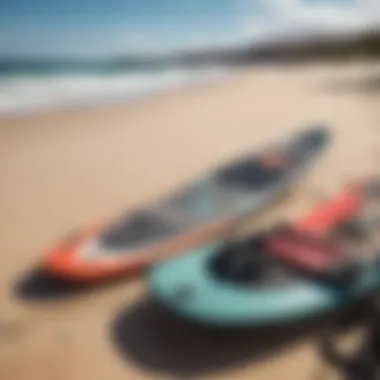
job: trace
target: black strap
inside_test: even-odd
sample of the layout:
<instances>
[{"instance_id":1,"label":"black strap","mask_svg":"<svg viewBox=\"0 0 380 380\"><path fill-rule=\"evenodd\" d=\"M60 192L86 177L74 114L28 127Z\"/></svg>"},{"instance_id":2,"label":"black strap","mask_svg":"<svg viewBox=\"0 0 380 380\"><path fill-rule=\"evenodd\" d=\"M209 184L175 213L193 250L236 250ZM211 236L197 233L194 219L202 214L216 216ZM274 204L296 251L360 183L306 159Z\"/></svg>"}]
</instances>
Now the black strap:
<instances>
[{"instance_id":1,"label":"black strap","mask_svg":"<svg viewBox=\"0 0 380 380\"><path fill-rule=\"evenodd\" d=\"M332 366L340 370L345 380L378 380L380 371L380 309L374 300L370 312L370 318L364 321L366 327L367 333L366 339L358 351L348 358L337 351L336 342L342 331L346 330L346 326L343 320L335 320L324 332L319 343L319 348L323 358Z\"/></svg>"}]
</instances>

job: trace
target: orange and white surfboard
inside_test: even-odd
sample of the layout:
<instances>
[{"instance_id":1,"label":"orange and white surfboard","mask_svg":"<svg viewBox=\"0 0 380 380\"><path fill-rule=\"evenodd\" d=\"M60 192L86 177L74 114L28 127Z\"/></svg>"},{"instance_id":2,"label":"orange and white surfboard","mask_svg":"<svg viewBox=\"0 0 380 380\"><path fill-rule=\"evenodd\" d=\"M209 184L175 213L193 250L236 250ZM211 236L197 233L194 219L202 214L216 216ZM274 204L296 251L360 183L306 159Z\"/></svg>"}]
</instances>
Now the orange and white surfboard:
<instances>
[{"instance_id":1,"label":"orange and white surfboard","mask_svg":"<svg viewBox=\"0 0 380 380\"><path fill-rule=\"evenodd\" d=\"M285 189L306 172L310 165L324 150L331 139L330 133L326 127L317 126L304 129L268 148L253 154L248 154L211 172L185 188L140 210L121 217L105 225L86 228L62 242L48 252L42 259L42 266L52 274L66 279L87 282L100 281L124 274L136 273L157 262L183 252L218 236L236 219L246 214L260 211L267 206Z\"/></svg>"}]
</instances>

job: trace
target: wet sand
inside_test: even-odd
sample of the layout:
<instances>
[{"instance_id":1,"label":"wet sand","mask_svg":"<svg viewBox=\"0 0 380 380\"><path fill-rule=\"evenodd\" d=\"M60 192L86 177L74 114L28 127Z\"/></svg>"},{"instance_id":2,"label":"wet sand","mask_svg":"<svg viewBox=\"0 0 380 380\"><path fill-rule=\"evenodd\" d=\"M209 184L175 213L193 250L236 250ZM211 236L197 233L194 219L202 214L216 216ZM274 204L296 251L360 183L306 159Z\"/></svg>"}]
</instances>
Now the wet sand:
<instances>
[{"instance_id":1,"label":"wet sand","mask_svg":"<svg viewBox=\"0 0 380 380\"><path fill-rule=\"evenodd\" d=\"M334 143L293 194L267 216L268 221L301 213L314 205L318 198L332 194L351 179L380 169L380 66L371 64L252 68L217 83L193 87L133 103L84 109L51 111L41 114L0 120L0 171L2 175L0 205L0 378L5 380L160 379L177 379L182 378L275 380L280 377L301 380L313 380L319 363L313 342L317 330L301 326L293 330L224 335L200 330L171 318L145 299L144 283L138 279L126 279L94 289L61 288L30 274L45 250L74 229L94 220L101 220L166 193L207 169L242 152L259 147L308 123L318 122L329 123L335 135Z\"/></svg>"}]
</instances>

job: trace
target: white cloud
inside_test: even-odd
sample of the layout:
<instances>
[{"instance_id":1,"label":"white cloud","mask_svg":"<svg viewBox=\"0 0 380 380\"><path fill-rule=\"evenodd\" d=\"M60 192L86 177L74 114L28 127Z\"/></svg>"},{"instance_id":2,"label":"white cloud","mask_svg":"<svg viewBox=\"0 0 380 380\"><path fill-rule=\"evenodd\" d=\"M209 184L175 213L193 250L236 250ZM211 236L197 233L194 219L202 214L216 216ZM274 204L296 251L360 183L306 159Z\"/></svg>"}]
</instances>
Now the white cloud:
<instances>
[{"instance_id":1,"label":"white cloud","mask_svg":"<svg viewBox=\"0 0 380 380\"><path fill-rule=\"evenodd\" d=\"M195 30L188 34L182 35L180 39L176 38L167 38L164 43L158 41L154 42L156 38L149 33L143 37L144 43L135 44L135 46L143 47L153 52L203 48L215 46L231 46L237 43L248 43L264 41L268 39L291 38L302 38L308 36L325 34L330 35L356 33L368 29L376 28L380 29L380 0L316 0L312 1L300 0L234 0L240 10L234 22L227 27L219 29L217 33L206 32L205 30ZM130 42L136 41L134 37ZM163 36L159 36L160 41Z\"/></svg>"},{"instance_id":2,"label":"white cloud","mask_svg":"<svg viewBox=\"0 0 380 380\"><path fill-rule=\"evenodd\" d=\"M347 1L321 0L308 1L302 0L261 0L267 6L269 18L261 23L257 23L257 16L253 14L254 10L251 6L256 0L246 0L244 4L246 8L246 16L243 17L244 21L244 33L258 38L266 36L287 35L300 36L303 34L326 33L340 34L357 32L371 28L380 28L380 0L345 0ZM251 13L252 20L248 19Z\"/></svg>"}]
</instances>

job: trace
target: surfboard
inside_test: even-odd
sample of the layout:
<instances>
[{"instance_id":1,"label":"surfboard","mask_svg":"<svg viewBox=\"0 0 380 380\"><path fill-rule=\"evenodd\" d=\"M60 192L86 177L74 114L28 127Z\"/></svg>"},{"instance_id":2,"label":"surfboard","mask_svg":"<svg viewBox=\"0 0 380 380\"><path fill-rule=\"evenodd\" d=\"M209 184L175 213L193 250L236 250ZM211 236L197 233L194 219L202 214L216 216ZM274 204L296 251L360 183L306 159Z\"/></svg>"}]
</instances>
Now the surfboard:
<instances>
[{"instance_id":1,"label":"surfboard","mask_svg":"<svg viewBox=\"0 0 380 380\"><path fill-rule=\"evenodd\" d=\"M136 273L159 261L164 260L187 249L202 244L209 239L217 237L228 224L245 214L260 211L267 206L285 189L306 172L312 162L324 151L331 139L331 134L328 129L322 126L311 126L295 133L286 139L282 138L253 153L249 152L230 162L211 170L200 178L166 197L155 201L138 210L127 213L105 225L85 228L50 250L42 259L42 266L51 274L68 279L88 282L108 279L121 274Z\"/></svg>"},{"instance_id":2,"label":"surfboard","mask_svg":"<svg viewBox=\"0 0 380 380\"><path fill-rule=\"evenodd\" d=\"M380 242L360 248L358 244L367 241L367 227L358 228L358 218L363 216L370 182L361 183L345 189L333 199L297 221L251 235L229 244L216 241L154 267L148 275L148 281L150 292L156 300L176 314L195 323L219 327L253 327L293 323L334 311L380 287ZM374 235L380 232L379 217L376 231L372 228ZM366 209L366 213L374 211L373 205Z\"/></svg>"}]
</instances>

